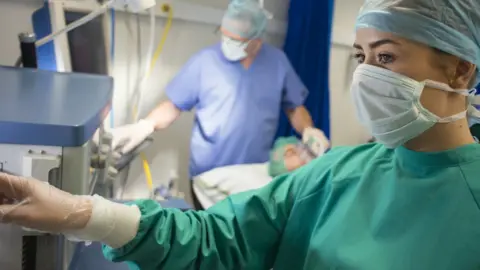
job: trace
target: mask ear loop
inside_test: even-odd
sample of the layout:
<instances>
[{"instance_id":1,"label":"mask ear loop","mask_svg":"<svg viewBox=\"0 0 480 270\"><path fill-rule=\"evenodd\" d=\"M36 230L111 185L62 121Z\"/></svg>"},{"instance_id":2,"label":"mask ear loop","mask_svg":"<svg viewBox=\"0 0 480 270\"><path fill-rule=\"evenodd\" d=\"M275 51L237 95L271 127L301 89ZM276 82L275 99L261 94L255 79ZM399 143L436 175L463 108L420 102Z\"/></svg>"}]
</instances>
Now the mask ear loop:
<instances>
[{"instance_id":1,"label":"mask ear loop","mask_svg":"<svg viewBox=\"0 0 480 270\"><path fill-rule=\"evenodd\" d=\"M459 119L467 117L472 98L473 98L476 92L476 89L472 89L458 90L453 89L450 85L452 84L452 80L450 79L448 84L438 82L434 81L428 80L425 81L425 86L426 86L441 90L448 92L459 94L464 96L467 97L466 103L467 107L468 108L464 111L448 117L443 118L439 118L438 121L440 123L448 123L456 120Z\"/></svg>"},{"instance_id":2,"label":"mask ear loop","mask_svg":"<svg viewBox=\"0 0 480 270\"><path fill-rule=\"evenodd\" d=\"M448 92L459 94L467 97L471 95L471 90L466 89L458 90L453 89L449 84L438 82L430 80L425 80L425 86L427 86L435 89L442 90Z\"/></svg>"},{"instance_id":3,"label":"mask ear loop","mask_svg":"<svg viewBox=\"0 0 480 270\"><path fill-rule=\"evenodd\" d=\"M438 123L449 123L467 117L467 110L464 111L448 117L438 119Z\"/></svg>"}]
</instances>

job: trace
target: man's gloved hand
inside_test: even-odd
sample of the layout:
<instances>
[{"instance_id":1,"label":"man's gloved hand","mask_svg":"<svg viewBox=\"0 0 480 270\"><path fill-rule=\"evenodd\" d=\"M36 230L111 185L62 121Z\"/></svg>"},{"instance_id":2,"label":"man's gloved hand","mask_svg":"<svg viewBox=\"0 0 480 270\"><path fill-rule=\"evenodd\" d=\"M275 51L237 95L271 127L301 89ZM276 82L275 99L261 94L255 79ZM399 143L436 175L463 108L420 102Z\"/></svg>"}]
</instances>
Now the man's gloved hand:
<instances>
[{"instance_id":1,"label":"man's gloved hand","mask_svg":"<svg viewBox=\"0 0 480 270\"><path fill-rule=\"evenodd\" d=\"M330 143L328 139L323 132L319 129L311 127L305 129L302 135L302 142L307 145L316 156L322 155L324 152L330 148Z\"/></svg>"},{"instance_id":2,"label":"man's gloved hand","mask_svg":"<svg viewBox=\"0 0 480 270\"><path fill-rule=\"evenodd\" d=\"M113 135L112 145L112 149L116 150L123 154L128 153L140 144L149 136L155 131L155 125L153 122L146 120L141 120L135 124L128 125L114 129L109 132Z\"/></svg>"},{"instance_id":3,"label":"man's gloved hand","mask_svg":"<svg viewBox=\"0 0 480 270\"><path fill-rule=\"evenodd\" d=\"M0 173L0 223L11 223L28 228L53 233L57 233L80 230L86 226L90 218L92 211L92 200L88 197L73 195L60 190L43 181Z\"/></svg>"}]
</instances>

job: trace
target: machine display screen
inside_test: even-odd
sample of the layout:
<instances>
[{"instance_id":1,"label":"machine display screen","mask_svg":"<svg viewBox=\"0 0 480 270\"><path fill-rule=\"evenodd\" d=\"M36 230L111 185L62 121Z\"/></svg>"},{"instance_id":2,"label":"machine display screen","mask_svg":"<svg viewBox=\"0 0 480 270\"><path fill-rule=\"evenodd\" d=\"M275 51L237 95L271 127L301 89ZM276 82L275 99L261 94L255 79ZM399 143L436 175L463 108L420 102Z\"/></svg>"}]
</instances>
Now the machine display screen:
<instances>
[{"instance_id":1,"label":"machine display screen","mask_svg":"<svg viewBox=\"0 0 480 270\"><path fill-rule=\"evenodd\" d=\"M82 26L67 33L70 53L72 71L77 72L102 75L108 75L108 65L105 35L104 34L105 32L103 24L104 15L96 18ZM69 24L87 15L86 13L66 11L65 12L66 23Z\"/></svg>"}]
</instances>

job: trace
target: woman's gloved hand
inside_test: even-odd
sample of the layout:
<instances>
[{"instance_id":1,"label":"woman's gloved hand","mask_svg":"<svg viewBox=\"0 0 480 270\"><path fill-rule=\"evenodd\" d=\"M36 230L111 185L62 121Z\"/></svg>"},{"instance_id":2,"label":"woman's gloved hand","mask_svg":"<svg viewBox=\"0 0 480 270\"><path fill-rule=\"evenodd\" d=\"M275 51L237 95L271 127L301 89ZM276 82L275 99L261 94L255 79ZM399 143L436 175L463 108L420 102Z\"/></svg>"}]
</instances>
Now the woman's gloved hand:
<instances>
[{"instance_id":1,"label":"woman's gloved hand","mask_svg":"<svg viewBox=\"0 0 480 270\"><path fill-rule=\"evenodd\" d=\"M60 190L44 182L33 179L0 173L0 223L12 223L27 228L50 233L62 233L69 239L73 241L100 241L114 248L123 246L134 238L138 230L141 214L139 208L133 205L126 205L115 203L98 196L76 196Z\"/></svg>"},{"instance_id":2,"label":"woman's gloved hand","mask_svg":"<svg viewBox=\"0 0 480 270\"><path fill-rule=\"evenodd\" d=\"M78 196L73 195L60 190L42 181L0 173L0 223L11 223L28 228L53 233L60 233L68 231L75 231L83 229L87 224L92 213L92 201L90 197Z\"/></svg>"},{"instance_id":3,"label":"woman's gloved hand","mask_svg":"<svg viewBox=\"0 0 480 270\"><path fill-rule=\"evenodd\" d=\"M321 155L327 150L330 148L330 143L328 139L323 132L319 129L311 127L305 129L302 135L302 142L307 145L310 149L316 156L320 156Z\"/></svg>"},{"instance_id":4,"label":"woman's gloved hand","mask_svg":"<svg viewBox=\"0 0 480 270\"><path fill-rule=\"evenodd\" d=\"M141 120L135 124L128 125L114 129L110 131L113 137L112 145L112 149L116 150L123 154L129 153L131 151L145 140L149 136L155 131L155 124L150 121L146 120Z\"/></svg>"}]
</instances>

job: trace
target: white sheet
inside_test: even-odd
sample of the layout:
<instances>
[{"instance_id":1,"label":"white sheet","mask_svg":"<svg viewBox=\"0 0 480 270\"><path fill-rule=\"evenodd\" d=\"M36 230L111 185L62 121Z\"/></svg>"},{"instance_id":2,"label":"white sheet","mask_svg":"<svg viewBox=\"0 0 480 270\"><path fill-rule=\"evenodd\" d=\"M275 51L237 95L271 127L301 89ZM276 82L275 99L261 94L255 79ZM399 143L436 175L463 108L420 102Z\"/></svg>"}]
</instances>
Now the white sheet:
<instances>
[{"instance_id":1,"label":"white sheet","mask_svg":"<svg viewBox=\"0 0 480 270\"><path fill-rule=\"evenodd\" d=\"M212 170L204 173L193 178L193 183L194 191L199 201L205 209L210 207L230 195L254 189L260 188L271 182L272 178L268 173L268 163L263 163L261 164L247 164L230 166L218 168Z\"/></svg>"}]
</instances>

